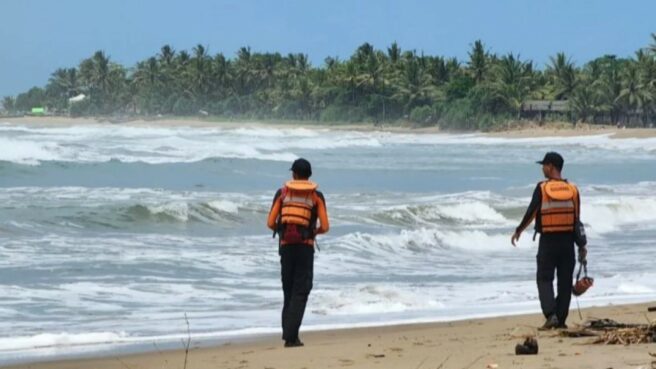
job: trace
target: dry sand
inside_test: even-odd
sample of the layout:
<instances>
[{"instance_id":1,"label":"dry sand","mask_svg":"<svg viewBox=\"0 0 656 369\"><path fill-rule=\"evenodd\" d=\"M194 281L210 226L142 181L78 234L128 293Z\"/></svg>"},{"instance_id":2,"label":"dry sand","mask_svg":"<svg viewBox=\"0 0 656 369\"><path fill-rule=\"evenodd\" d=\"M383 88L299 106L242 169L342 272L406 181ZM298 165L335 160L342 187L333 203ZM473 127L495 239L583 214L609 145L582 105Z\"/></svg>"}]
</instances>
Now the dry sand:
<instances>
[{"instance_id":1,"label":"dry sand","mask_svg":"<svg viewBox=\"0 0 656 369\"><path fill-rule=\"evenodd\" d=\"M280 340L270 337L248 342L227 344L213 348L193 348L188 355L187 369L231 368L236 369L369 368L392 369L436 369L493 368L495 363L497 368L592 369L652 368L650 352L656 352L656 344L647 344L624 346L590 345L590 338L561 338L556 331L538 332L536 328L544 320L539 314L471 320L448 323L436 323L302 333L306 346L301 348L283 348ZM183 350L152 353L15 366L14 368L53 369L148 369L182 369L185 357ZM587 308L583 311L584 317L609 318L626 323L647 323L647 304ZM537 334L540 352L534 356L515 356L514 347L527 334ZM569 320L570 327L580 320L574 309ZM656 319L656 314L650 312L649 319Z\"/></svg>"}]
</instances>

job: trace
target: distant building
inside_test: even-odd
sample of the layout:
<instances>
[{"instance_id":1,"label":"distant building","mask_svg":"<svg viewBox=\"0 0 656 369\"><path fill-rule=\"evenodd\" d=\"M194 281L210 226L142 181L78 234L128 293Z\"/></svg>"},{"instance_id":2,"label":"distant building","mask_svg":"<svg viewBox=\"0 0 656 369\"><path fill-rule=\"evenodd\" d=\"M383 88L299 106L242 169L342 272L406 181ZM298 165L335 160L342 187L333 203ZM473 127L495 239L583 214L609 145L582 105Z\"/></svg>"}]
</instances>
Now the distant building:
<instances>
[{"instance_id":1,"label":"distant building","mask_svg":"<svg viewBox=\"0 0 656 369\"><path fill-rule=\"evenodd\" d=\"M569 106L569 102L566 100L529 100L522 103L520 113L520 118L535 119L543 122L546 116L556 114L561 115L565 115L569 114L571 110Z\"/></svg>"},{"instance_id":2,"label":"distant building","mask_svg":"<svg viewBox=\"0 0 656 369\"><path fill-rule=\"evenodd\" d=\"M68 101L70 104L79 102L83 101L86 97L86 95L82 94L80 94L74 97L69 98Z\"/></svg>"}]
</instances>

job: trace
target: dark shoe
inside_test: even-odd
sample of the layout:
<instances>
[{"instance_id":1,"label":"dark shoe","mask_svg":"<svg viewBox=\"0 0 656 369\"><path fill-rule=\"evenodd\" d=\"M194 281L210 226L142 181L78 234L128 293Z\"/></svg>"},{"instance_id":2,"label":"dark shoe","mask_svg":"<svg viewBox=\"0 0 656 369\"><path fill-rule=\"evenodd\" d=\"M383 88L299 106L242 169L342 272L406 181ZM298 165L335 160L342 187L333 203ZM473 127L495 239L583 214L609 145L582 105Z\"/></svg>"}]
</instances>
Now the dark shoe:
<instances>
[{"instance_id":1,"label":"dark shoe","mask_svg":"<svg viewBox=\"0 0 656 369\"><path fill-rule=\"evenodd\" d=\"M298 339L290 341L286 341L284 347L287 348L299 347L303 347L305 345Z\"/></svg>"},{"instance_id":2,"label":"dark shoe","mask_svg":"<svg viewBox=\"0 0 656 369\"><path fill-rule=\"evenodd\" d=\"M541 330L550 330L558 328L560 325L560 323L556 315L551 315L546 321L544 324L541 328Z\"/></svg>"},{"instance_id":3,"label":"dark shoe","mask_svg":"<svg viewBox=\"0 0 656 369\"><path fill-rule=\"evenodd\" d=\"M556 328L557 329L568 329L568 326L566 324L562 323L563 324L559 324Z\"/></svg>"}]
</instances>

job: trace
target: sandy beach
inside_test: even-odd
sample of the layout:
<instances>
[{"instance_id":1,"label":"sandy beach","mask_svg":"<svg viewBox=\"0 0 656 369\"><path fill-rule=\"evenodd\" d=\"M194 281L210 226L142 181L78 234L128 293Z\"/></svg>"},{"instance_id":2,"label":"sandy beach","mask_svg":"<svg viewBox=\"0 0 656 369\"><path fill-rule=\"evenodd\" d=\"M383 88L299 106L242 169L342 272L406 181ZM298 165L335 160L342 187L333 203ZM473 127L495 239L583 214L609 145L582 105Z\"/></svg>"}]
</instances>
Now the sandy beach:
<instances>
[{"instance_id":1,"label":"sandy beach","mask_svg":"<svg viewBox=\"0 0 656 369\"><path fill-rule=\"evenodd\" d=\"M219 127L228 129L245 128L269 128L274 127L283 129L298 128L343 130L367 132L377 132L430 134L441 133L474 133L472 132L454 132L444 131L437 127L415 127L411 125L386 125L376 126L364 123L327 124L319 122L269 122L247 121L220 121L191 118L181 118L139 119L115 123L103 119L97 120L93 118L45 117L32 117L4 118L0 117L0 122L49 126L68 126L92 124L118 124L127 126L146 127L196 127L200 128ZM597 135L609 135L613 138L621 139L630 138L649 138L656 137L656 129L642 128L620 128L604 125L577 124L576 129L567 123L548 123L542 126L531 124L518 128L513 128L496 132L483 133L488 137L509 138L569 137Z\"/></svg>"},{"instance_id":2,"label":"sandy beach","mask_svg":"<svg viewBox=\"0 0 656 369\"><path fill-rule=\"evenodd\" d=\"M188 355L187 368L201 369L218 368L249 369L371 368L392 369L407 368L416 369L523 368L527 369L570 368L592 369L651 368L654 360L650 353L656 352L656 344L642 344L626 346L590 344L592 338L562 338L557 331L539 331L535 328L543 322L540 315L517 316L470 320L446 323L437 323L312 332L301 335L307 346L301 348L285 349L277 338L268 337L240 343L230 343L211 348L192 348ZM183 350L122 356L21 365L9 368L56 369L114 369L183 368L185 357ZM583 318L608 318L624 323L646 323L647 319L656 320L656 313L647 313L648 304L635 304L592 308L583 310ZM515 356L514 347L527 335L537 335L540 353L532 356ZM580 321L576 309L572 309L569 322L570 330Z\"/></svg>"}]
</instances>

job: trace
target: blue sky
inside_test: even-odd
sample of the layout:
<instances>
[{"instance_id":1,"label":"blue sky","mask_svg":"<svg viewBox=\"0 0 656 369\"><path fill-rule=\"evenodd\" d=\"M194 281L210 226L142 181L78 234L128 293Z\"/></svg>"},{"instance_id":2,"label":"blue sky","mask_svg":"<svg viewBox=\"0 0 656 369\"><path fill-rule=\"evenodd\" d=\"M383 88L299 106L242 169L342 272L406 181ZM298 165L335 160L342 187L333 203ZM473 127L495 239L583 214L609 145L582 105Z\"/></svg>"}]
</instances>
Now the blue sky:
<instances>
[{"instance_id":1,"label":"blue sky","mask_svg":"<svg viewBox=\"0 0 656 369\"><path fill-rule=\"evenodd\" d=\"M0 4L0 96L21 92L35 85L45 85L51 72L57 68L74 66L98 49L106 51L114 60L129 66L157 52L163 44L171 44L176 50L189 49L199 43L208 46L212 54L222 52L231 58L239 47L247 45L258 51L305 52L316 66L327 56L348 57L358 45L366 41L381 49L396 40L404 50L415 49L426 53L466 58L470 44L480 37L493 52L502 53L512 51L543 66L551 55L564 50L578 65L603 54L629 55L650 42L650 33L656 32L656 0L482 0L434 1L406 0L191 0L181 1L159 0L2 0Z\"/></svg>"}]
</instances>

